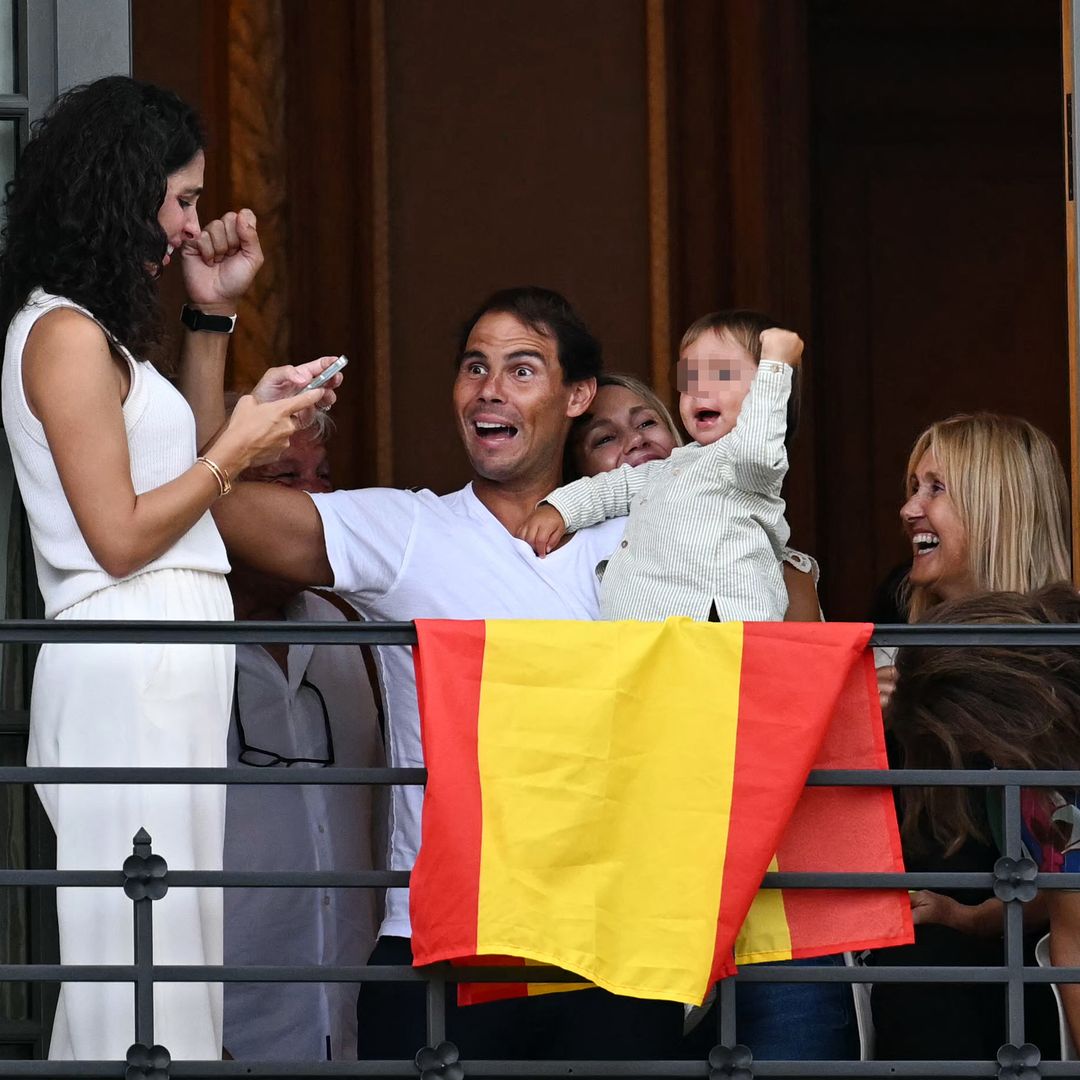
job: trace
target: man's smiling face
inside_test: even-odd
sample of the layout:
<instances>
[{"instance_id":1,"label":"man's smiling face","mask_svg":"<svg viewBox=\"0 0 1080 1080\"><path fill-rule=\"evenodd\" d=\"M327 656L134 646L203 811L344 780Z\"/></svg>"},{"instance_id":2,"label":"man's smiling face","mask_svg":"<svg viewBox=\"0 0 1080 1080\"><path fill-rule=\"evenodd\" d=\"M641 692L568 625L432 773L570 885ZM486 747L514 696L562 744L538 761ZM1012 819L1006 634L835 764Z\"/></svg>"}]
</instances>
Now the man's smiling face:
<instances>
[{"instance_id":1,"label":"man's smiling face","mask_svg":"<svg viewBox=\"0 0 1080 1080\"><path fill-rule=\"evenodd\" d=\"M478 476L495 482L526 481L549 470L561 459L570 419L586 410L595 390L595 380L565 384L556 339L549 334L534 330L508 313L492 312L479 318L469 335L454 384L454 407L466 451Z\"/></svg>"}]
</instances>

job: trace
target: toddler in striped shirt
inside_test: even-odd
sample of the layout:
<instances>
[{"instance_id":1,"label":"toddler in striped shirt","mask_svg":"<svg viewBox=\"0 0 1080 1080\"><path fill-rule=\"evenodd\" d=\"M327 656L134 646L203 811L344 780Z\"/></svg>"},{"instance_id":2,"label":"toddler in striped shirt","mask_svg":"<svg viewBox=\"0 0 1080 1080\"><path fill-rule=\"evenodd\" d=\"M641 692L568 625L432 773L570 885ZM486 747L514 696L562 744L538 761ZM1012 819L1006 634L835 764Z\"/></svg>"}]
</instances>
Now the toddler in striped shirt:
<instances>
[{"instance_id":1,"label":"toddler in striped shirt","mask_svg":"<svg viewBox=\"0 0 1080 1080\"><path fill-rule=\"evenodd\" d=\"M603 573L600 600L603 619L659 620L680 615L697 620L783 620L788 602L780 560L789 535L780 491L788 467L786 444L796 411L792 386L804 345L798 335L751 311L716 312L695 322L683 337L678 365L681 419L694 442L673 450L668 458L580 479L553 491L535 510L518 534L542 557L554 549L565 534L616 516L630 515L624 537Z\"/></svg>"}]
</instances>

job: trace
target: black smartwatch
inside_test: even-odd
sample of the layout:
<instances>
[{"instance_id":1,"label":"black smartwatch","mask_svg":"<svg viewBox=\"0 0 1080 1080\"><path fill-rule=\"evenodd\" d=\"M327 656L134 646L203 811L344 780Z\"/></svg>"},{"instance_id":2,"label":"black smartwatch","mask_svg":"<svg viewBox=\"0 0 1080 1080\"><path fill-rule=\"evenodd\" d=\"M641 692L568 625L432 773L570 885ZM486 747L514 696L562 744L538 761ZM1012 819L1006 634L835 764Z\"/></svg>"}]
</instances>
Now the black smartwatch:
<instances>
[{"instance_id":1,"label":"black smartwatch","mask_svg":"<svg viewBox=\"0 0 1080 1080\"><path fill-rule=\"evenodd\" d=\"M234 331L237 315L217 315L205 313L186 304L182 306L180 317L182 323L191 330L197 332L203 331L208 332L230 334Z\"/></svg>"}]
</instances>

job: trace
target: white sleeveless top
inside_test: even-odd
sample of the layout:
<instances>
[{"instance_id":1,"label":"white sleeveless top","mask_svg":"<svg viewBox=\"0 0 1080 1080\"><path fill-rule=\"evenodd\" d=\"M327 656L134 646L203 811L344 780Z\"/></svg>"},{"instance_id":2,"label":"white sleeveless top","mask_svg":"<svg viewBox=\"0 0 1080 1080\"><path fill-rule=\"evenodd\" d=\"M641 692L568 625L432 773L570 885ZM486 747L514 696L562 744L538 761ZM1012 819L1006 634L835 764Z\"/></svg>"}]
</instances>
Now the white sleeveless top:
<instances>
[{"instance_id":1,"label":"white sleeveless top","mask_svg":"<svg viewBox=\"0 0 1080 1080\"><path fill-rule=\"evenodd\" d=\"M93 317L91 313L68 299L35 289L11 322L7 332L2 375L2 417L21 494L28 516L39 583L48 618L120 580L106 573L91 554L65 496L42 425L31 412L25 396L21 368L23 350L32 327L43 314L63 306ZM197 454L194 416L181 394L149 363L139 362L105 331L112 345L128 363L131 381L123 412L135 493L140 494L175 479L194 464ZM129 577L160 569L186 569L225 573L229 570L225 549L209 511L166 552Z\"/></svg>"}]
</instances>

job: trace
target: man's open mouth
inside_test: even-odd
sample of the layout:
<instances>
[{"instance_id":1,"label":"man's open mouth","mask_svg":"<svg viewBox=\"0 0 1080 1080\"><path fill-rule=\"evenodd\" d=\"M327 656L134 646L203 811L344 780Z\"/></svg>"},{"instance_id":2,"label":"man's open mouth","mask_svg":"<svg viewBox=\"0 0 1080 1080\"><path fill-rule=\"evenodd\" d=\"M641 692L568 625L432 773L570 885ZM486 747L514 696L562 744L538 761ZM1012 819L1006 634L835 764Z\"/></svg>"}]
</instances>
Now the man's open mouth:
<instances>
[{"instance_id":1,"label":"man's open mouth","mask_svg":"<svg viewBox=\"0 0 1080 1080\"><path fill-rule=\"evenodd\" d=\"M483 421L473 421L473 427L477 437L485 441L498 441L515 437L518 433L518 428L512 425Z\"/></svg>"},{"instance_id":2,"label":"man's open mouth","mask_svg":"<svg viewBox=\"0 0 1080 1080\"><path fill-rule=\"evenodd\" d=\"M920 532L912 536L912 543L914 551L916 557L927 554L935 550L940 545L940 540L935 534L927 532Z\"/></svg>"}]
</instances>

